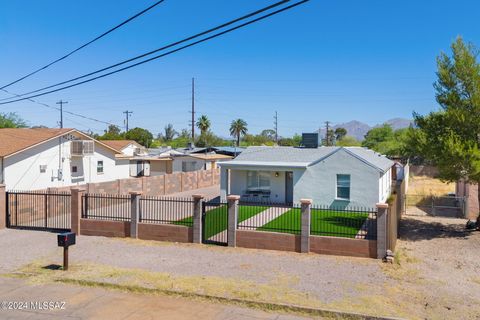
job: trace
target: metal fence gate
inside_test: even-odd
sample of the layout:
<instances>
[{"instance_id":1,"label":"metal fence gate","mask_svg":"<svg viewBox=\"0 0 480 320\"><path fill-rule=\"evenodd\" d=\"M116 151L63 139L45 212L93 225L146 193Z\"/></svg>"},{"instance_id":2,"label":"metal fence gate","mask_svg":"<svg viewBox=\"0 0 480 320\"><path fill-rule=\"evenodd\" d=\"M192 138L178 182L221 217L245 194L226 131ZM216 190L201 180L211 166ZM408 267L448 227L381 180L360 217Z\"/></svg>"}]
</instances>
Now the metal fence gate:
<instances>
[{"instance_id":1,"label":"metal fence gate","mask_svg":"<svg viewBox=\"0 0 480 320\"><path fill-rule=\"evenodd\" d=\"M228 207L227 203L206 201L207 202L203 202L202 211L202 242L206 244L213 244L218 245L227 246L228 220Z\"/></svg>"},{"instance_id":2,"label":"metal fence gate","mask_svg":"<svg viewBox=\"0 0 480 320\"><path fill-rule=\"evenodd\" d=\"M408 215L421 215L436 216L456 218L464 218L466 215L466 197L445 196L423 195L411 194L407 194L404 201L405 211Z\"/></svg>"},{"instance_id":3,"label":"metal fence gate","mask_svg":"<svg viewBox=\"0 0 480 320\"><path fill-rule=\"evenodd\" d=\"M7 227L11 228L15 228L50 231L66 231L71 229L71 197L70 193L59 193L27 191L8 191L6 194Z\"/></svg>"}]
</instances>

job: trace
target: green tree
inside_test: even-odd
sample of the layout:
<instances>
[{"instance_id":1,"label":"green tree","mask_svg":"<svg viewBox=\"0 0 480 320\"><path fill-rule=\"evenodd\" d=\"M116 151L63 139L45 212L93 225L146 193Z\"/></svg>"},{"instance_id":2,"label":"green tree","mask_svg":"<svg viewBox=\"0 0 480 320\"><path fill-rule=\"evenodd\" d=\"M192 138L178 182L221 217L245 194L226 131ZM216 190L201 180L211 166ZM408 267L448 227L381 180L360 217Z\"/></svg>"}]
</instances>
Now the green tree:
<instances>
[{"instance_id":1,"label":"green tree","mask_svg":"<svg viewBox=\"0 0 480 320\"><path fill-rule=\"evenodd\" d=\"M275 136L276 134L275 130L271 129L264 129L260 134L260 136L264 137L268 140L274 141L275 140Z\"/></svg>"},{"instance_id":2,"label":"green tree","mask_svg":"<svg viewBox=\"0 0 480 320\"><path fill-rule=\"evenodd\" d=\"M230 130L229 130L231 135L236 138L237 146L241 145L240 144L240 140L241 136L246 134L248 131L247 127L247 123L242 119L236 119L231 122Z\"/></svg>"},{"instance_id":3,"label":"green tree","mask_svg":"<svg viewBox=\"0 0 480 320\"><path fill-rule=\"evenodd\" d=\"M362 146L366 147L375 151L383 153L379 150L382 149L381 144L390 141L394 138L394 132L392 128L389 124L383 124L382 126L376 127L368 131L363 142L362 141Z\"/></svg>"},{"instance_id":4,"label":"green tree","mask_svg":"<svg viewBox=\"0 0 480 320\"><path fill-rule=\"evenodd\" d=\"M208 130L208 131L204 132L201 136L197 138L197 141L195 141L195 145L199 147L220 146L222 146L229 145L229 141L226 141L215 135L212 131Z\"/></svg>"},{"instance_id":5,"label":"green tree","mask_svg":"<svg viewBox=\"0 0 480 320\"><path fill-rule=\"evenodd\" d=\"M352 136L346 135L341 139L336 141L336 145L339 146L347 147L350 146L361 146L361 142L356 139L356 138Z\"/></svg>"},{"instance_id":6,"label":"green tree","mask_svg":"<svg viewBox=\"0 0 480 320\"><path fill-rule=\"evenodd\" d=\"M109 125L107 129L108 130L105 130L103 135L99 136L97 136L97 139L102 140L120 140L125 139L125 134L121 132L120 128L118 126L114 125Z\"/></svg>"},{"instance_id":7,"label":"green tree","mask_svg":"<svg viewBox=\"0 0 480 320\"><path fill-rule=\"evenodd\" d=\"M164 133L158 135L158 139L164 142L169 142L173 140L178 133L175 130L172 124L168 123L164 128Z\"/></svg>"},{"instance_id":8,"label":"green tree","mask_svg":"<svg viewBox=\"0 0 480 320\"><path fill-rule=\"evenodd\" d=\"M201 131L201 135L202 135L207 132L210 128L211 124L210 121L206 115L203 115L199 117L197 121L197 126L200 131Z\"/></svg>"},{"instance_id":9,"label":"green tree","mask_svg":"<svg viewBox=\"0 0 480 320\"><path fill-rule=\"evenodd\" d=\"M478 185L480 180L480 65L477 59L479 51L473 44L464 42L460 37L451 45L452 57L442 52L437 59L437 80L434 85L437 101L441 107L440 111L431 113L425 116L414 114L415 122L419 129L413 135L415 144L423 157L433 162L438 167L440 179L453 182L462 179ZM480 215L477 221L477 228L480 228ZM480 202L480 191L478 197Z\"/></svg>"},{"instance_id":10,"label":"green tree","mask_svg":"<svg viewBox=\"0 0 480 320\"><path fill-rule=\"evenodd\" d=\"M152 133L147 130L142 128L137 127L135 128L130 130L125 134L125 138L130 140L134 140L140 144L148 148L152 145L153 137Z\"/></svg>"},{"instance_id":11,"label":"green tree","mask_svg":"<svg viewBox=\"0 0 480 320\"><path fill-rule=\"evenodd\" d=\"M27 127L26 122L15 113L13 112L9 112L11 113L0 113L0 128L23 128Z\"/></svg>"},{"instance_id":12,"label":"green tree","mask_svg":"<svg viewBox=\"0 0 480 320\"><path fill-rule=\"evenodd\" d=\"M337 141L341 140L347 135L347 131L346 129L342 127L337 127L334 132L335 136L335 140Z\"/></svg>"}]
</instances>

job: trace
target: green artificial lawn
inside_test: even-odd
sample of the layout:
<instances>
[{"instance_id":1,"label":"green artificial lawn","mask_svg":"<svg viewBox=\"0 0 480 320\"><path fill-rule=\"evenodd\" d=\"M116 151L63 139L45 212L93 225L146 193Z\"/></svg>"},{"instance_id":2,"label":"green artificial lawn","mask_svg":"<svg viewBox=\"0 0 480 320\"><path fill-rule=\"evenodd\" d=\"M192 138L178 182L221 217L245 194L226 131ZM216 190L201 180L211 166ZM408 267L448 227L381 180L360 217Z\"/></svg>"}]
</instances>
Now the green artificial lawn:
<instances>
[{"instance_id":1,"label":"green artificial lawn","mask_svg":"<svg viewBox=\"0 0 480 320\"><path fill-rule=\"evenodd\" d=\"M227 229L228 223L228 214L226 204L221 206L212 208L212 207L207 206L208 211L206 212L205 223L205 238L208 239L213 236ZM266 206L239 206L238 219L238 223L242 222L259 213L269 208ZM193 225L193 217L192 216L173 222L173 224L191 226Z\"/></svg>"},{"instance_id":2,"label":"green artificial lawn","mask_svg":"<svg viewBox=\"0 0 480 320\"><path fill-rule=\"evenodd\" d=\"M348 212L313 209L311 211L311 235L334 236L352 238L354 238L365 221L368 217L368 213L358 212ZM298 207L285 212L283 215L256 229L260 231L283 232L284 233L300 234L301 226L301 211Z\"/></svg>"}]
</instances>

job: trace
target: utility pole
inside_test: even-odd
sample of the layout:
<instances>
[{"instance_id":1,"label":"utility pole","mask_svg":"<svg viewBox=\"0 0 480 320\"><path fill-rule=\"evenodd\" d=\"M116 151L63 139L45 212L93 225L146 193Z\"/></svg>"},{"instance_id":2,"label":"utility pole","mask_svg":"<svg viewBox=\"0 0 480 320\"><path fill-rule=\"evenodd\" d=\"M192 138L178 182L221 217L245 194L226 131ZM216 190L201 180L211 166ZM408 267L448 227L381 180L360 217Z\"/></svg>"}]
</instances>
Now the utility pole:
<instances>
[{"instance_id":1,"label":"utility pole","mask_svg":"<svg viewBox=\"0 0 480 320\"><path fill-rule=\"evenodd\" d=\"M275 113L274 120L275 136L275 141L278 145L278 114L276 110Z\"/></svg>"},{"instance_id":2,"label":"utility pole","mask_svg":"<svg viewBox=\"0 0 480 320\"><path fill-rule=\"evenodd\" d=\"M133 111L129 111L127 110L122 113L124 113L126 117L125 121L126 127L126 132L130 131L129 130L129 118L132 113L133 115Z\"/></svg>"},{"instance_id":3,"label":"utility pole","mask_svg":"<svg viewBox=\"0 0 480 320\"><path fill-rule=\"evenodd\" d=\"M57 104L61 105L60 106L60 128L63 128L63 104L67 104L68 102L69 101L65 101L61 100L56 103Z\"/></svg>"},{"instance_id":4,"label":"utility pole","mask_svg":"<svg viewBox=\"0 0 480 320\"><path fill-rule=\"evenodd\" d=\"M329 134L330 126L329 128L330 123L329 121L325 121L326 128L325 141L326 146L329 146L330 145L330 141Z\"/></svg>"},{"instance_id":5,"label":"utility pole","mask_svg":"<svg viewBox=\"0 0 480 320\"><path fill-rule=\"evenodd\" d=\"M192 78L191 100L191 130L192 142L196 141L195 140L195 81L193 77Z\"/></svg>"}]
</instances>

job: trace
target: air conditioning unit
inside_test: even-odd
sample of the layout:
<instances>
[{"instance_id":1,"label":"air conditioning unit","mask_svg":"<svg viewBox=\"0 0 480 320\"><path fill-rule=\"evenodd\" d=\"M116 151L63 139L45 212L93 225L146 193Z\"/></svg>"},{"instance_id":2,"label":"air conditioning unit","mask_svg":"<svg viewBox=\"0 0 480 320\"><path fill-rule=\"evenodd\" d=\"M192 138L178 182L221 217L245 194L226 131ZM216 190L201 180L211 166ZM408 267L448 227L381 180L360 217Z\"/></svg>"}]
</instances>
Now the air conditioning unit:
<instances>
[{"instance_id":1,"label":"air conditioning unit","mask_svg":"<svg viewBox=\"0 0 480 320\"><path fill-rule=\"evenodd\" d=\"M73 140L75 141L71 141L71 155L74 156L78 156L93 155L94 153L94 141L88 140Z\"/></svg>"}]
</instances>

